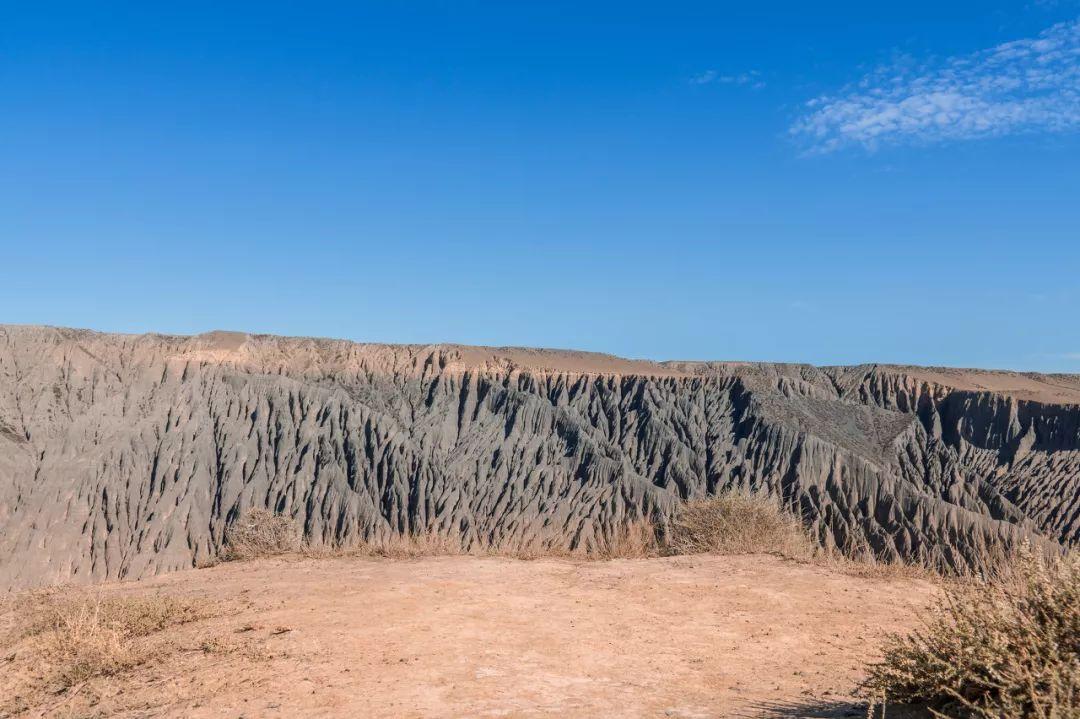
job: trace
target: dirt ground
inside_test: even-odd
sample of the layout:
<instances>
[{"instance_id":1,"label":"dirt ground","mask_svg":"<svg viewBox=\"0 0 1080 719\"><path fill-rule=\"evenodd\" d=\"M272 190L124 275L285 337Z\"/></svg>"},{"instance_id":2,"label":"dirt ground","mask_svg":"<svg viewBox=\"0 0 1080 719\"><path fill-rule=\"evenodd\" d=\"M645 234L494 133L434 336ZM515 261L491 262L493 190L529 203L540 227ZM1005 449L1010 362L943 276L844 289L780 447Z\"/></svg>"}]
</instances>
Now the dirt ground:
<instances>
[{"instance_id":1,"label":"dirt ground","mask_svg":"<svg viewBox=\"0 0 1080 719\"><path fill-rule=\"evenodd\" d=\"M113 585L106 592L168 594L226 602L232 609L192 630L246 645L249 650L214 653L184 650L167 662L145 667L108 690L89 714L132 717L748 717L865 717L865 709L850 699L864 660L874 656L883 632L910 628L934 591L930 583L909 579L868 579L768 556L712 557L703 556L602 562L458 557L393 560L358 558L260 560L178 573L143 582ZM44 712L51 716L86 716L77 698L60 697Z\"/></svg>"}]
</instances>

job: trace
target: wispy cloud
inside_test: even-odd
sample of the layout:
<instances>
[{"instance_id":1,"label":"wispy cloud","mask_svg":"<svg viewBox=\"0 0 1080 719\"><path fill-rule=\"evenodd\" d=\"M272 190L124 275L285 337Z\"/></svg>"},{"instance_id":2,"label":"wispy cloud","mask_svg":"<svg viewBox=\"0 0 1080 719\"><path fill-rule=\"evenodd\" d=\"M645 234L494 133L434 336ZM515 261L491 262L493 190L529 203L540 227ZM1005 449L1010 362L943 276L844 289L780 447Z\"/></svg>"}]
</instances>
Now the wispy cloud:
<instances>
[{"instance_id":1,"label":"wispy cloud","mask_svg":"<svg viewBox=\"0 0 1080 719\"><path fill-rule=\"evenodd\" d=\"M835 95L818 97L806 104L804 114L790 128L791 135L808 145L811 152L828 152L852 145L872 149L885 145L911 143L923 144L1037 132L1062 132L1080 129L1080 20L1054 25L1034 38L1017 40L965 56L951 58L933 64L896 63L873 72Z\"/></svg>"},{"instance_id":2,"label":"wispy cloud","mask_svg":"<svg viewBox=\"0 0 1080 719\"><path fill-rule=\"evenodd\" d=\"M715 70L709 69L690 78L690 83L697 85L719 84L726 85L749 86L755 89L765 88L765 82L760 79L760 73L755 70L733 74L723 74Z\"/></svg>"},{"instance_id":3,"label":"wispy cloud","mask_svg":"<svg viewBox=\"0 0 1080 719\"><path fill-rule=\"evenodd\" d=\"M1077 4L1077 0L1035 0L1025 7L1029 9L1033 7L1046 10L1056 9L1060 7L1067 7Z\"/></svg>"},{"instance_id":4,"label":"wispy cloud","mask_svg":"<svg viewBox=\"0 0 1080 719\"><path fill-rule=\"evenodd\" d=\"M800 312L813 312L817 310L817 306L808 301L801 299L796 299L788 302L788 308L793 311Z\"/></svg>"}]
</instances>

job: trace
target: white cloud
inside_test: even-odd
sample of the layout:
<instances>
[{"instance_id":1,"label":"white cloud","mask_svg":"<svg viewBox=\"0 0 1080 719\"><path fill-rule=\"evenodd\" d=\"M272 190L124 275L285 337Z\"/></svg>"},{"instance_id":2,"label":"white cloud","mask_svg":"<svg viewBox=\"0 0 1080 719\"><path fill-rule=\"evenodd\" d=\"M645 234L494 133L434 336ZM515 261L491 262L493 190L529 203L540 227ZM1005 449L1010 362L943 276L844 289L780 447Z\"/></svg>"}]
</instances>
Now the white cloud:
<instances>
[{"instance_id":1,"label":"white cloud","mask_svg":"<svg viewBox=\"0 0 1080 719\"><path fill-rule=\"evenodd\" d=\"M908 63L897 63L877 70L834 96L822 96L806 103L805 114L792 125L790 133L816 152L827 152L852 145L871 149L890 144L917 143L921 144L1037 132L1059 132L1080 130L1080 20L1054 25L1036 37L1009 42L990 49L936 63L913 67Z\"/></svg>"},{"instance_id":2,"label":"white cloud","mask_svg":"<svg viewBox=\"0 0 1080 719\"><path fill-rule=\"evenodd\" d=\"M760 73L755 70L734 74L722 74L714 70L707 70L689 79L691 84L701 85L712 84L735 85L743 86L748 85L755 89L759 89L765 87L765 82L759 79Z\"/></svg>"}]
</instances>

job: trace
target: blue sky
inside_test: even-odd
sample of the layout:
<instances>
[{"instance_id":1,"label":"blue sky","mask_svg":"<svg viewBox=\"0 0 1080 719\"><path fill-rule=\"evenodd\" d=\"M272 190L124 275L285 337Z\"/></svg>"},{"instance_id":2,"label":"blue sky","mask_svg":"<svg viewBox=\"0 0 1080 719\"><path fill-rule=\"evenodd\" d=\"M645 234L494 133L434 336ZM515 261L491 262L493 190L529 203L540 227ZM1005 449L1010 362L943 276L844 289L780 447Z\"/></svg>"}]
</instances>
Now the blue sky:
<instances>
[{"instance_id":1,"label":"blue sky","mask_svg":"<svg viewBox=\"0 0 1080 719\"><path fill-rule=\"evenodd\" d=\"M902 3L479 3L76 3L0 3L0 322L57 324L116 331L193 333L215 328L394 342L456 342L581 348L637 357L803 361L823 364L877 361L1080 372L1080 2L936 2Z\"/></svg>"}]
</instances>

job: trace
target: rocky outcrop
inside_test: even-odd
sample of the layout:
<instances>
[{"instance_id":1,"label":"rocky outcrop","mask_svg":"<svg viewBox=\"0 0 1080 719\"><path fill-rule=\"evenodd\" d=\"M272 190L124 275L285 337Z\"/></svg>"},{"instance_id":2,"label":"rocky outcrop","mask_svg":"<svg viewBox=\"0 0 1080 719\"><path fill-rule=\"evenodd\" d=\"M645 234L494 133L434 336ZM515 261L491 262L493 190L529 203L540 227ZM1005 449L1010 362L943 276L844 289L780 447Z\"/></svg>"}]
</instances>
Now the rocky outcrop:
<instances>
[{"instance_id":1,"label":"rocky outcrop","mask_svg":"<svg viewBox=\"0 0 1080 719\"><path fill-rule=\"evenodd\" d=\"M833 368L735 363L650 363L585 353L447 346L395 346L224 333L193 337L112 335L54 328L0 327L0 586L25 586L56 581L136 577L189 566L218 553L226 526L249 507L267 507L297 518L311 542L344 543L437 527L475 543L539 543L562 548L596 546L628 520L646 515L665 522L679 501L736 486L771 492L800 512L822 543L960 566L978 565L987 552L1039 535L1066 544L1080 542L1080 377L875 366Z\"/></svg>"}]
</instances>

